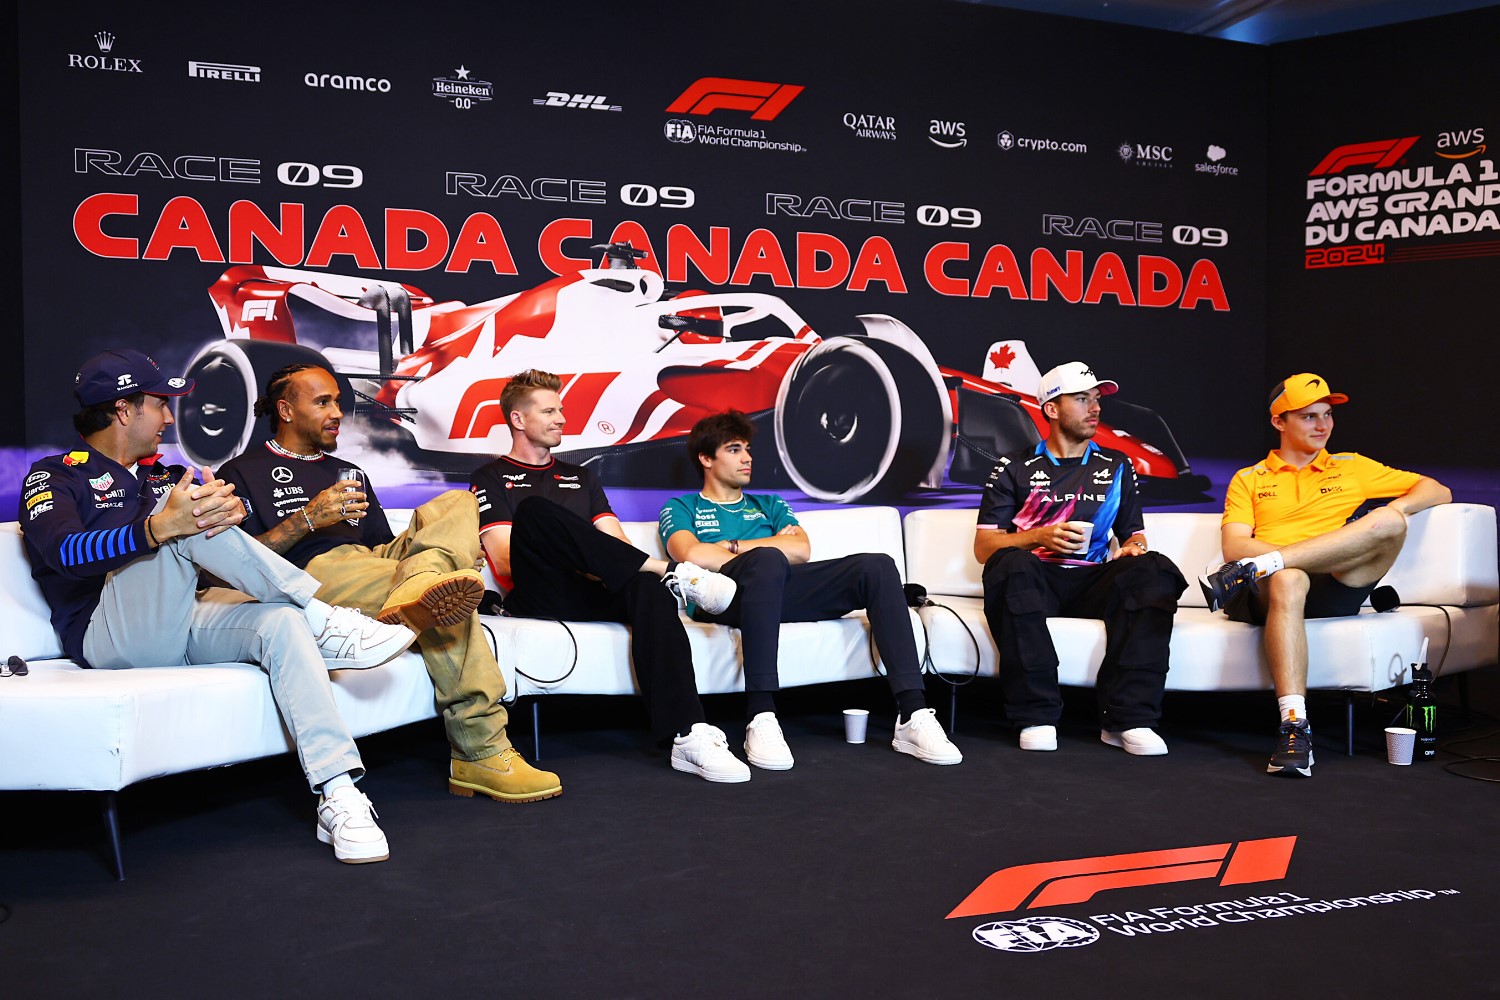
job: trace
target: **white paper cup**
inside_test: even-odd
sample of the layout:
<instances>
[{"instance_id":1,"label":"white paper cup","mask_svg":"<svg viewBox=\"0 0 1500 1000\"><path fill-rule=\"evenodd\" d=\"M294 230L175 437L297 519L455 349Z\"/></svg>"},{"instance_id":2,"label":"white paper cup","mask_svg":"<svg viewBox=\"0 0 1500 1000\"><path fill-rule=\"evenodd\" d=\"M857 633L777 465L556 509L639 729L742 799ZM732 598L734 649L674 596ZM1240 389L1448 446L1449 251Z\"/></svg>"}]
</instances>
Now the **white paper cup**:
<instances>
[{"instance_id":1,"label":"white paper cup","mask_svg":"<svg viewBox=\"0 0 1500 1000\"><path fill-rule=\"evenodd\" d=\"M862 709L847 709L843 713L846 737L846 742L853 744L864 744L866 739L869 711Z\"/></svg>"},{"instance_id":2,"label":"white paper cup","mask_svg":"<svg viewBox=\"0 0 1500 1000\"><path fill-rule=\"evenodd\" d=\"M1414 729L1402 727L1387 727L1385 731L1388 759L1389 763L1397 765L1408 765L1412 763L1416 734Z\"/></svg>"},{"instance_id":3,"label":"white paper cup","mask_svg":"<svg viewBox=\"0 0 1500 1000\"><path fill-rule=\"evenodd\" d=\"M1083 534L1082 546L1075 554L1080 557L1086 555L1090 546L1094 527L1093 522L1083 521L1065 521L1066 526Z\"/></svg>"}]
</instances>

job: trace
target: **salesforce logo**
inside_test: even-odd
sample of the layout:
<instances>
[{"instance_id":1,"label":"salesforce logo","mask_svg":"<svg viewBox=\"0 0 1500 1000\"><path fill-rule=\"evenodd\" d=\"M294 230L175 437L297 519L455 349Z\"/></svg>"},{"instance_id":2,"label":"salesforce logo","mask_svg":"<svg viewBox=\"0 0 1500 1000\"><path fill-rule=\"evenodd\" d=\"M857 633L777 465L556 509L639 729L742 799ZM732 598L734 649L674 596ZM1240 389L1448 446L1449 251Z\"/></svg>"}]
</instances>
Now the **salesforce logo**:
<instances>
[{"instance_id":1,"label":"salesforce logo","mask_svg":"<svg viewBox=\"0 0 1500 1000\"><path fill-rule=\"evenodd\" d=\"M389 79L324 73L307 72L304 77L305 86L319 88L387 93L392 89Z\"/></svg>"}]
</instances>

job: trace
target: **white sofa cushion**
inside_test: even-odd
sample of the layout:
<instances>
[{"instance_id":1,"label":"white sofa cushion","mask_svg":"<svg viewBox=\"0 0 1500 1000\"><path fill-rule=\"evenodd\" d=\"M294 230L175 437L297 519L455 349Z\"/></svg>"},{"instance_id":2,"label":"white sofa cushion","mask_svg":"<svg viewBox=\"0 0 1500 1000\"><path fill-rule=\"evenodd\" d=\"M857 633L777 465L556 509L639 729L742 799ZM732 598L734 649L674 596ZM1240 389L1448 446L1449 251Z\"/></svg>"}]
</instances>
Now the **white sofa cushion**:
<instances>
[{"instance_id":1,"label":"white sofa cushion","mask_svg":"<svg viewBox=\"0 0 1500 1000\"><path fill-rule=\"evenodd\" d=\"M1472 504L1450 504L1431 508L1411 517L1405 547L1384 582L1396 588L1404 603L1477 607L1500 600L1500 581L1496 560L1496 517L1494 508ZM981 568L972 555L977 509L914 510L905 517L908 578L925 586L932 594L982 597ZM1153 548L1171 558L1191 582L1208 564L1221 561L1219 546L1219 515L1204 513L1146 513L1146 534ZM1178 603L1183 607L1206 607L1200 589L1191 584Z\"/></svg>"}]
</instances>

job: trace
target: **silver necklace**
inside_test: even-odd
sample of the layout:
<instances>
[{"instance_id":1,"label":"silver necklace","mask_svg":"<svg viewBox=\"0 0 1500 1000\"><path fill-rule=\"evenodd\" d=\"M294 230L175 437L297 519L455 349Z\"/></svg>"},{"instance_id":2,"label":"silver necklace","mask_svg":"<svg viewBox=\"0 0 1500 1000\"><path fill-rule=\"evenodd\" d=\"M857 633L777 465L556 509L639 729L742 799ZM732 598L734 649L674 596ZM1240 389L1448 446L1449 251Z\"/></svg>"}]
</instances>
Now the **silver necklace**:
<instances>
[{"instance_id":1,"label":"silver necklace","mask_svg":"<svg viewBox=\"0 0 1500 1000\"><path fill-rule=\"evenodd\" d=\"M744 509L747 498L743 493L738 506L732 507L709 498L700 491L700 497L728 512L737 512Z\"/></svg>"},{"instance_id":2,"label":"silver necklace","mask_svg":"<svg viewBox=\"0 0 1500 1000\"><path fill-rule=\"evenodd\" d=\"M323 455L322 451L309 455L305 455L294 452L279 444L280 443L273 438L268 440L267 445L274 451L282 455L287 457L304 461L311 461L321 459Z\"/></svg>"}]
</instances>

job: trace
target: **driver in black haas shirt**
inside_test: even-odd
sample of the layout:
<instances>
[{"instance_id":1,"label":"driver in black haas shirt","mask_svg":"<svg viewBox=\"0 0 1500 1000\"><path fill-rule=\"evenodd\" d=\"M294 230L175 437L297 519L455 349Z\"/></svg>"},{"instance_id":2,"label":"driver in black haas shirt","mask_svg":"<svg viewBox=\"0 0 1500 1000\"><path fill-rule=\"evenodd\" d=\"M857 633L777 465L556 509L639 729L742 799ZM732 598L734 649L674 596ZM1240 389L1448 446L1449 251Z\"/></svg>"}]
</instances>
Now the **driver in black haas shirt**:
<instances>
[{"instance_id":1,"label":"driver in black haas shirt","mask_svg":"<svg viewBox=\"0 0 1500 1000\"><path fill-rule=\"evenodd\" d=\"M481 537L491 526L514 526L517 507L527 498L534 496L542 498L597 526L601 519L615 517L602 486L592 472L584 467L553 459L541 466L529 465L509 456L502 457L476 470L471 476L471 487L479 504ZM515 587L511 573L502 575L491 559L491 568L500 584L509 593Z\"/></svg>"},{"instance_id":2,"label":"driver in black haas shirt","mask_svg":"<svg viewBox=\"0 0 1500 1000\"><path fill-rule=\"evenodd\" d=\"M1046 620L1051 616L1103 619L1107 638L1096 684L1101 740L1135 755L1165 755L1168 746L1154 730L1160 718L1175 604L1187 584L1175 564L1148 549L1135 473L1128 455L1095 445L1102 396L1118 391L1116 382L1098 379L1083 362L1069 362L1043 374L1037 396L1050 432L1035 448L1001 457L986 486L976 525L974 555L983 564L984 612L999 652L999 674L1009 720L1020 728L1022 750L1055 751L1062 703L1057 672L1058 658Z\"/></svg>"},{"instance_id":3,"label":"driver in black haas shirt","mask_svg":"<svg viewBox=\"0 0 1500 1000\"><path fill-rule=\"evenodd\" d=\"M716 782L749 781L749 768L730 753L724 732L708 724L697 692L690 646L678 611L677 596L721 611L732 600L736 587L732 580L687 562L675 563L653 557L631 544L594 474L583 467L556 460L550 452L561 443L564 425L560 377L548 372L528 370L510 377L498 400L513 438L510 453L474 471L470 484L479 508L480 542L497 580L507 590L504 611L516 617L625 623L631 627L632 663L656 739L672 741L671 767Z\"/></svg>"}]
</instances>

